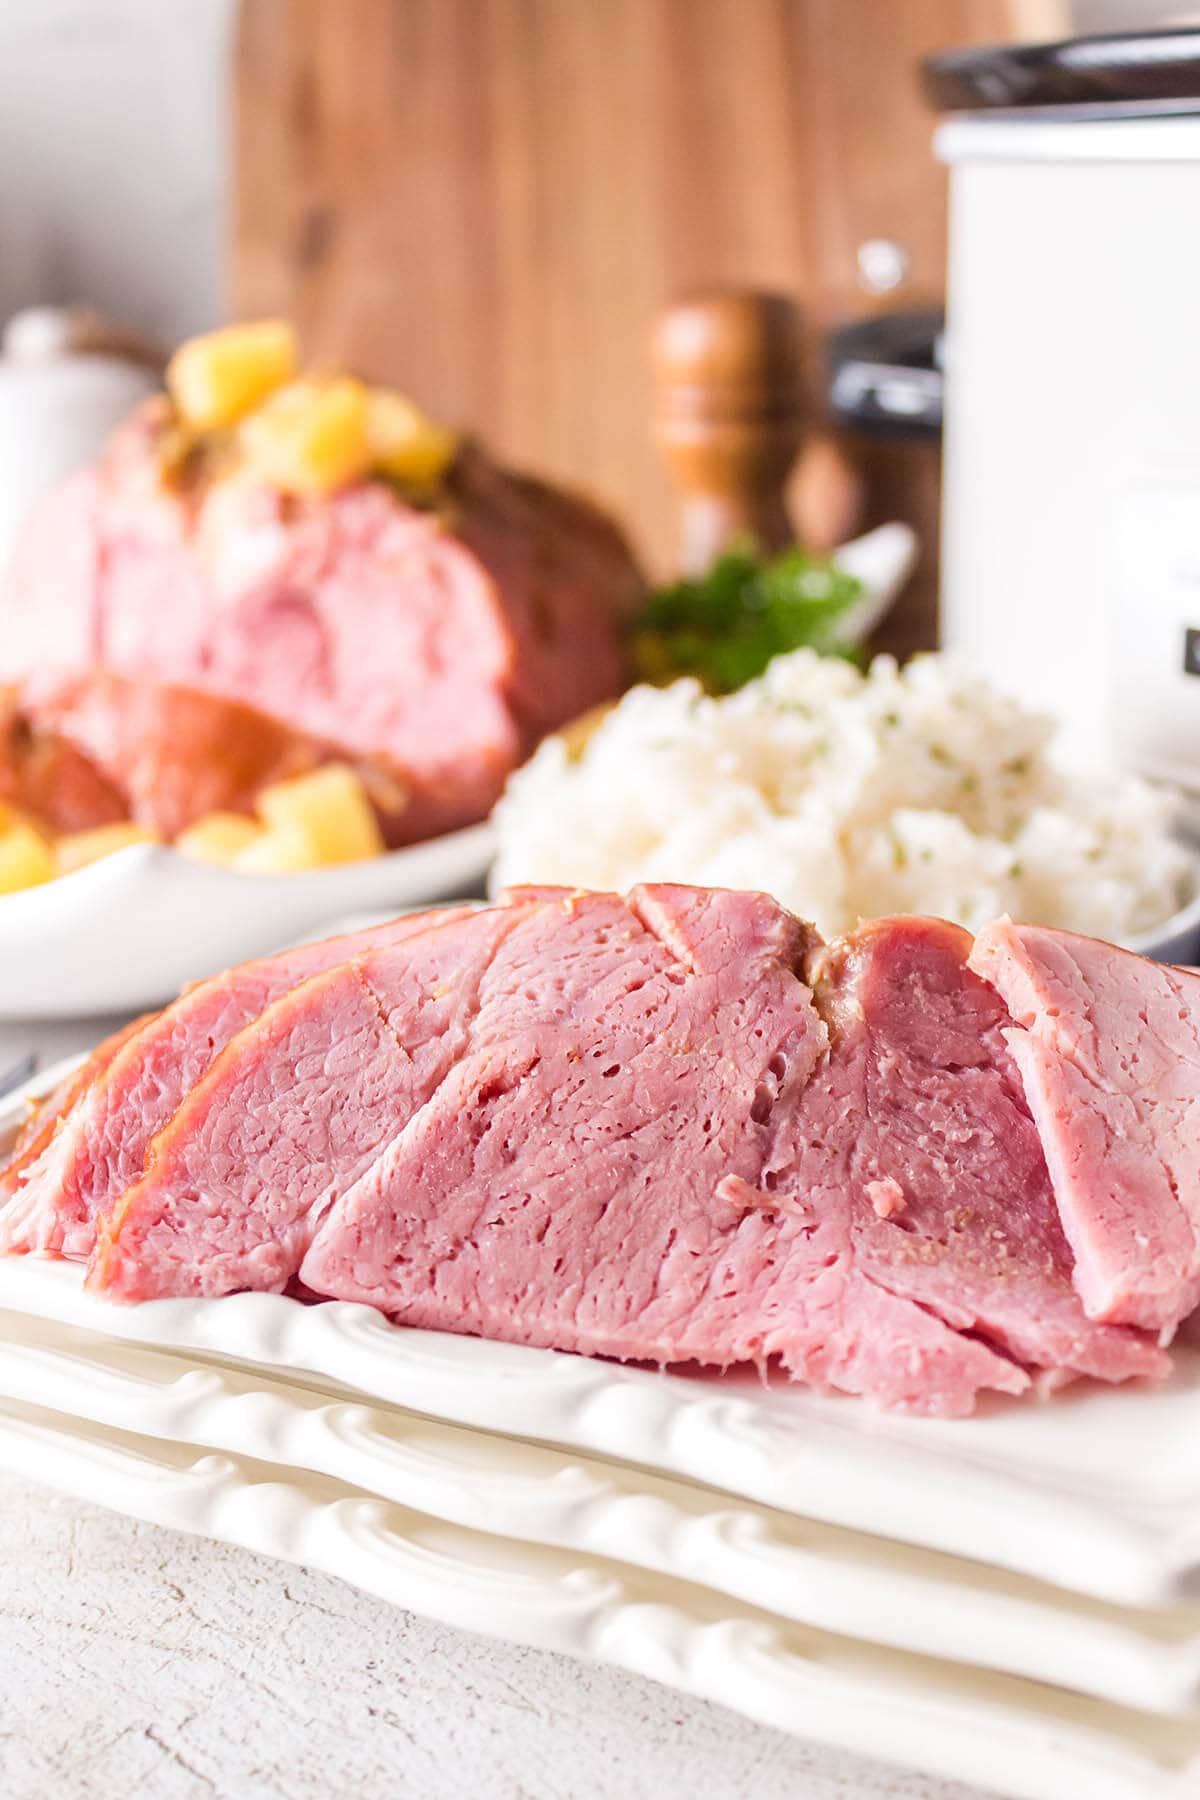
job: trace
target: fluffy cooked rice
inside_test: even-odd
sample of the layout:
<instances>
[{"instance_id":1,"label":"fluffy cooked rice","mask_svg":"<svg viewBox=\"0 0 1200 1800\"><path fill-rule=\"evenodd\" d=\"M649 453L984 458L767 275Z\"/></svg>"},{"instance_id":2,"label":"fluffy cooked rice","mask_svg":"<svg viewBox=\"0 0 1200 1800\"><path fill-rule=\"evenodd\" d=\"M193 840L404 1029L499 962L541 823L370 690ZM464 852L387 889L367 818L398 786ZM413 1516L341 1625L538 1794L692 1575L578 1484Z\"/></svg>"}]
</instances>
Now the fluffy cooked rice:
<instances>
[{"instance_id":1,"label":"fluffy cooked rice","mask_svg":"<svg viewBox=\"0 0 1200 1800\"><path fill-rule=\"evenodd\" d=\"M975 930L1001 913L1119 941L1161 924L1190 897L1193 861L1170 834L1178 798L1130 776L1086 777L1061 770L1047 754L1054 723L994 690L942 655L916 657L903 668L881 655L864 675L847 663L802 650L776 659L762 677L727 698L710 698L691 680L633 690L606 716L577 755L562 737L550 738L512 779L495 815L500 845L493 883L546 882L623 890L641 879L765 889L831 937L864 917L915 911L947 917Z\"/></svg>"}]
</instances>

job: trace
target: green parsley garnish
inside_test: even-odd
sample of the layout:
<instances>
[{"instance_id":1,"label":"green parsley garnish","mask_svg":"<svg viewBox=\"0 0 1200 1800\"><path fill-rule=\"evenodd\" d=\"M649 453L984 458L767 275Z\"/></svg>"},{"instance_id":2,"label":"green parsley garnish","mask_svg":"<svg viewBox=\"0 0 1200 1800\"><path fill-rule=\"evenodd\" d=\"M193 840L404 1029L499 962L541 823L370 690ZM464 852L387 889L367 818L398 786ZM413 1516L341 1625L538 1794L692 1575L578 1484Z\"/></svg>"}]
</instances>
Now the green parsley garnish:
<instances>
[{"instance_id":1,"label":"green parsley garnish","mask_svg":"<svg viewBox=\"0 0 1200 1800\"><path fill-rule=\"evenodd\" d=\"M856 650L842 636L842 617L862 593L862 584L830 560L795 547L765 560L751 548L737 545L723 553L702 578L682 580L652 593L633 626L632 650L639 677L658 683L684 674L696 676L711 693L729 693L763 672L774 656L806 646L824 654L856 658Z\"/></svg>"}]
</instances>

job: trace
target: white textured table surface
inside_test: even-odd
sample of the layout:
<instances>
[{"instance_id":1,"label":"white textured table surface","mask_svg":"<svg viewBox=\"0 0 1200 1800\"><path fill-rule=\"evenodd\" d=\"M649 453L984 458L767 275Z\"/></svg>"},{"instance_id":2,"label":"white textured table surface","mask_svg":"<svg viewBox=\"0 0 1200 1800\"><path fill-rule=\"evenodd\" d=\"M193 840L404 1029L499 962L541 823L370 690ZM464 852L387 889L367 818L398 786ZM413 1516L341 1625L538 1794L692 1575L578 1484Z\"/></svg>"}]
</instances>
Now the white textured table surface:
<instances>
[{"instance_id":1,"label":"white textured table surface","mask_svg":"<svg viewBox=\"0 0 1200 1800\"><path fill-rule=\"evenodd\" d=\"M7 1800L111 1800L137 1795L160 1800L327 1800L340 1794L366 1800L775 1800L973 1800L969 1791L823 1751L638 1678L452 1631L388 1606L330 1578L119 1517L0 1476L0 1791Z\"/></svg>"},{"instance_id":2,"label":"white textured table surface","mask_svg":"<svg viewBox=\"0 0 1200 1800\"><path fill-rule=\"evenodd\" d=\"M336 1580L65 1500L0 1473L0 1795L9 1800L332 1800L673 1800L980 1800L976 1790L908 1775L801 1742L640 1678L461 1633L397 1610ZM99 1025L0 1028L0 1073L35 1048L46 1063L96 1041Z\"/></svg>"}]
</instances>

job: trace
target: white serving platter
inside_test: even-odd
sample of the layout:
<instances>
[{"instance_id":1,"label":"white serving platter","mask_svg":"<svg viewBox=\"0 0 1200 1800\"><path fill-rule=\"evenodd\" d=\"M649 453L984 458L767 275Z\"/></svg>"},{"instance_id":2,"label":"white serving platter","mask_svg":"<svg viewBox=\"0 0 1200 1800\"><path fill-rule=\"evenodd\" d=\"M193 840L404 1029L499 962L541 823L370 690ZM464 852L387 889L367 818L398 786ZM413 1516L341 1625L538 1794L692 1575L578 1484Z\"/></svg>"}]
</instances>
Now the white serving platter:
<instances>
[{"instance_id":1,"label":"white serving platter","mask_svg":"<svg viewBox=\"0 0 1200 1800\"><path fill-rule=\"evenodd\" d=\"M1155 1609L1200 1602L1200 1340L1177 1345L1174 1376L1162 1384L1078 1384L1047 1399L988 1400L973 1418L941 1421L882 1413L865 1402L759 1378L752 1372L675 1374L553 1351L397 1326L367 1305L254 1293L117 1305L85 1290L82 1266L30 1257L0 1258L0 1308L115 1338L240 1365L319 1378L348 1391L448 1422L630 1462L818 1521L999 1567L1116 1605ZM0 1160L27 1114L30 1101L53 1090L71 1063L44 1072L0 1103Z\"/></svg>"},{"instance_id":2,"label":"white serving platter","mask_svg":"<svg viewBox=\"0 0 1200 1800\"><path fill-rule=\"evenodd\" d=\"M491 827L485 824L364 861L278 877L244 875L193 860L165 845L136 844L40 887L0 896L0 1019L81 1017L134 1012L170 1000L185 983L315 933L344 914L367 910L388 915L480 888L494 848Z\"/></svg>"},{"instance_id":3,"label":"white serving platter","mask_svg":"<svg viewBox=\"0 0 1200 1800\"><path fill-rule=\"evenodd\" d=\"M20 1315L0 1313L0 1396L124 1431L231 1453L331 1477L455 1525L605 1558L717 1591L783 1618L892 1648L1017 1674L1139 1709L1200 1719L1200 1606L1175 1614L1133 1612L1092 1601L1070 1601L1059 1591L1010 1573L814 1523L631 1467L458 1427L247 1371L207 1364Z\"/></svg>"},{"instance_id":4,"label":"white serving platter","mask_svg":"<svg viewBox=\"0 0 1200 1800\"><path fill-rule=\"evenodd\" d=\"M259 1294L117 1306L84 1290L79 1266L24 1258L0 1259L0 1308L237 1367L280 1370L437 1419L627 1462L818 1521L1015 1571L1069 1591L1135 1608L1156 1609L1200 1601L1200 1351L1183 1348L1174 1380L1157 1387L1107 1389L1083 1384L1044 1402L1000 1402L968 1420L932 1421L879 1413L863 1403L735 1373L722 1376L671 1374L568 1354L398 1327L367 1306Z\"/></svg>"},{"instance_id":5,"label":"white serving platter","mask_svg":"<svg viewBox=\"0 0 1200 1800\"><path fill-rule=\"evenodd\" d=\"M802 1628L705 1590L583 1554L524 1544L438 1521L330 1479L89 1424L15 1401L0 1402L0 1466L79 1498L345 1578L366 1591L454 1626L612 1665L649 1677L798 1735L982 1785L1024 1800L1191 1800L1200 1778L1200 1729L1193 1723L1156 1718L1009 1676L989 1675Z\"/></svg>"}]
</instances>

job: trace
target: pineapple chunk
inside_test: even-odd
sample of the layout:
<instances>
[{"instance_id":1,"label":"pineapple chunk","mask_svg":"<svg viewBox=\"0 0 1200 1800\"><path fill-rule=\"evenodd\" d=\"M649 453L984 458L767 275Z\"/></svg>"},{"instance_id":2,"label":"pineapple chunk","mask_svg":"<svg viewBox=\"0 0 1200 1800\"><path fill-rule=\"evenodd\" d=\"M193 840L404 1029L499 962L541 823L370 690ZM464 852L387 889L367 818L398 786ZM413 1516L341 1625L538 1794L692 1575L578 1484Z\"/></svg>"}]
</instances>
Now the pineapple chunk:
<instances>
[{"instance_id":1,"label":"pineapple chunk","mask_svg":"<svg viewBox=\"0 0 1200 1800\"><path fill-rule=\"evenodd\" d=\"M372 467L391 478L420 487L433 485L443 473L457 451L457 439L454 433L430 420L406 397L391 389L374 389L369 393L367 425Z\"/></svg>"},{"instance_id":2,"label":"pineapple chunk","mask_svg":"<svg viewBox=\"0 0 1200 1800\"><path fill-rule=\"evenodd\" d=\"M227 428L248 413L275 389L292 378L297 364L297 343L293 327L285 321L275 320L231 326L187 341L176 351L167 368L167 387L186 425L201 431Z\"/></svg>"},{"instance_id":3,"label":"pineapple chunk","mask_svg":"<svg viewBox=\"0 0 1200 1800\"><path fill-rule=\"evenodd\" d=\"M253 842L236 856L233 865L239 872L259 875L288 874L310 870L320 865L312 840L300 826L292 825L259 832Z\"/></svg>"},{"instance_id":4,"label":"pineapple chunk","mask_svg":"<svg viewBox=\"0 0 1200 1800\"><path fill-rule=\"evenodd\" d=\"M224 866L233 866L239 856L263 835L260 825L254 820L244 815L226 811L216 811L203 816L176 838L175 847L184 854L201 861Z\"/></svg>"},{"instance_id":5,"label":"pineapple chunk","mask_svg":"<svg viewBox=\"0 0 1200 1800\"><path fill-rule=\"evenodd\" d=\"M241 425L240 439L247 469L262 480L288 493L323 496L366 475L371 461L367 432L367 389L352 377L338 377L326 380L300 380L279 389Z\"/></svg>"},{"instance_id":6,"label":"pineapple chunk","mask_svg":"<svg viewBox=\"0 0 1200 1800\"><path fill-rule=\"evenodd\" d=\"M354 770L342 764L329 764L312 773L263 789L256 804L271 836L281 836L290 841L294 834L304 840L312 850L308 867L366 859L383 852L384 844L378 823L362 782Z\"/></svg>"},{"instance_id":7,"label":"pineapple chunk","mask_svg":"<svg viewBox=\"0 0 1200 1800\"><path fill-rule=\"evenodd\" d=\"M159 835L152 830L132 822L122 822L64 835L57 840L54 849L56 873L62 875L91 863L133 844L160 842Z\"/></svg>"},{"instance_id":8,"label":"pineapple chunk","mask_svg":"<svg viewBox=\"0 0 1200 1800\"><path fill-rule=\"evenodd\" d=\"M38 885L51 879L56 872L53 851L40 833L23 819L0 809L3 815L0 819L0 893L8 893Z\"/></svg>"}]
</instances>

